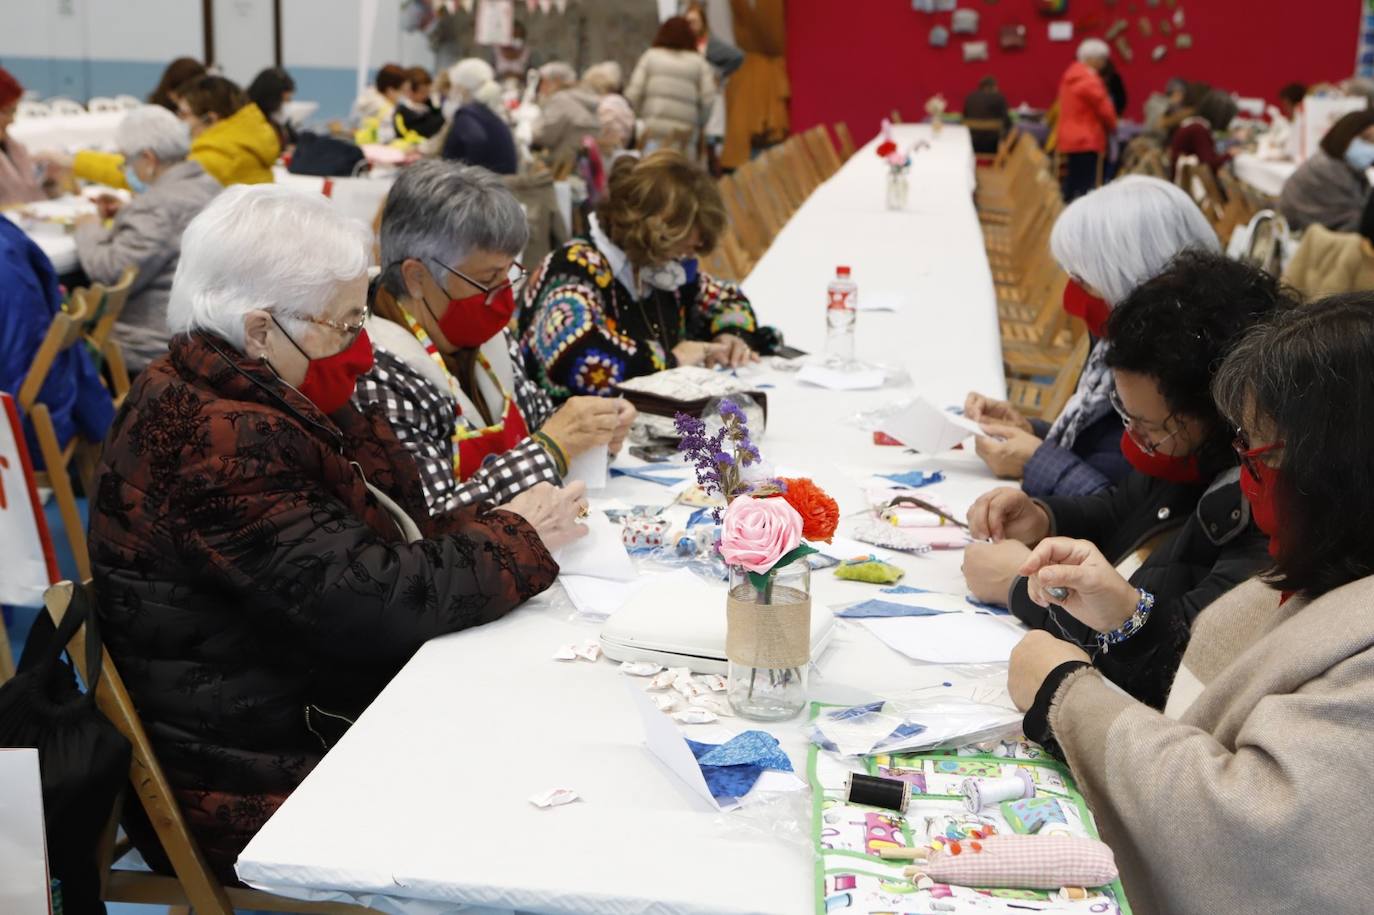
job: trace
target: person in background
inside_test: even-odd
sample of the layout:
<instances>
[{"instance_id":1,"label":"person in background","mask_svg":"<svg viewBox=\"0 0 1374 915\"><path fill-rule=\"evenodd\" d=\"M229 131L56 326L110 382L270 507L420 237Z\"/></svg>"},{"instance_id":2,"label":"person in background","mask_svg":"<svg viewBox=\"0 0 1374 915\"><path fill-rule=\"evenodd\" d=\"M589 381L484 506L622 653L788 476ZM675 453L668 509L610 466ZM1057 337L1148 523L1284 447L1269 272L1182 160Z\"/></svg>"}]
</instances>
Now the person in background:
<instances>
[{"instance_id":1,"label":"person in background","mask_svg":"<svg viewBox=\"0 0 1374 915\"><path fill-rule=\"evenodd\" d=\"M963 117L965 121L996 121L1000 126L995 132L989 129L979 129L970 131L975 154L995 155L1002 138L1011 125L1007 100L999 88L996 78L990 75L980 80L976 89L965 98L963 106Z\"/></svg>"},{"instance_id":2,"label":"person in background","mask_svg":"<svg viewBox=\"0 0 1374 915\"><path fill-rule=\"evenodd\" d=\"M503 503L541 483L561 486L573 459L594 447L618 452L636 412L626 400L576 396L556 410L546 394L526 376L518 345L507 327L515 308L514 288L524 276L516 258L528 243L529 230L522 206L500 180L481 168L431 160L405 168L387 196L380 230L382 273L367 328L374 347L375 364L360 380L353 400L362 411L375 404L385 410L398 439L416 460L431 515L479 502Z\"/></svg>"},{"instance_id":3,"label":"person in background","mask_svg":"<svg viewBox=\"0 0 1374 915\"><path fill-rule=\"evenodd\" d=\"M1287 120L1292 121L1296 116L1307 94L1307 88L1303 83L1293 82L1282 87L1278 94L1278 105L1280 112Z\"/></svg>"},{"instance_id":4,"label":"person in background","mask_svg":"<svg viewBox=\"0 0 1374 915\"><path fill-rule=\"evenodd\" d=\"M623 74L620 64L615 61L604 61L587 68L583 73L582 84L603 98L609 94L619 94L623 88Z\"/></svg>"},{"instance_id":5,"label":"person in background","mask_svg":"<svg viewBox=\"0 0 1374 915\"><path fill-rule=\"evenodd\" d=\"M541 66L538 93L540 114L533 131L533 145L548 151L551 159L555 163L573 160L581 148L583 138L596 136L601 126L596 113L601 96L591 88L578 84L575 70L566 62L556 61Z\"/></svg>"},{"instance_id":6,"label":"person in background","mask_svg":"<svg viewBox=\"0 0 1374 915\"><path fill-rule=\"evenodd\" d=\"M1108 45L1100 39L1090 38L1079 44L1077 60L1068 67L1060 81L1058 93L1059 117L1057 132L1057 149L1065 156L1067 163L1062 191L1065 202L1069 203L1098 186L1110 135L1117 126L1117 115L1100 74L1111 54Z\"/></svg>"},{"instance_id":7,"label":"person in background","mask_svg":"<svg viewBox=\"0 0 1374 915\"><path fill-rule=\"evenodd\" d=\"M499 106L501 90L494 81L491 66L479 58L468 58L450 67L451 101L459 104L452 115L441 145L441 156L445 159L481 166L499 175L515 175L518 170L518 156L511 128L492 106Z\"/></svg>"},{"instance_id":8,"label":"person in background","mask_svg":"<svg viewBox=\"0 0 1374 915\"><path fill-rule=\"evenodd\" d=\"M1213 134L1227 131L1238 111L1237 104L1230 94L1219 90L1206 87L1199 97L1191 92L1185 107L1189 112L1175 129L1169 145L1169 158L1176 166L1182 156L1193 156L1216 172L1231 162L1232 153L1219 151Z\"/></svg>"},{"instance_id":9,"label":"person in background","mask_svg":"<svg viewBox=\"0 0 1374 915\"><path fill-rule=\"evenodd\" d=\"M1127 176L1089 194L1066 207L1055 222L1050 241L1051 253L1070 278L1064 290L1064 311L1085 322L1093 344L1074 393L1053 423L1027 419L1009 403L971 392L965 402L964 415L983 424L989 435L976 438L976 452L1000 478L1022 480L1022 489L1033 498L1092 495L1120 483L1131 468L1121 452L1122 423L1110 403L1114 383L1107 362L1109 343L1105 335L1110 311L1142 283L1163 271L1174 257L1186 250L1221 252L1216 234L1189 195L1173 184L1150 176ZM971 544L970 564L994 546Z\"/></svg>"},{"instance_id":10,"label":"person in background","mask_svg":"<svg viewBox=\"0 0 1374 915\"><path fill-rule=\"evenodd\" d=\"M148 97L146 102L166 108L174 114L178 113L179 100L178 89L207 73L206 67L199 61L190 57L182 57L174 60L165 68L158 84Z\"/></svg>"},{"instance_id":11,"label":"person in background","mask_svg":"<svg viewBox=\"0 0 1374 915\"><path fill-rule=\"evenodd\" d=\"M355 125L354 139L359 144L388 143L397 138L394 119L398 104L406 92L409 82L408 70L394 63L387 63L378 70L372 86L366 87L356 101L350 114L350 122Z\"/></svg>"},{"instance_id":12,"label":"person in background","mask_svg":"<svg viewBox=\"0 0 1374 915\"><path fill-rule=\"evenodd\" d=\"M444 128L445 116L431 98L432 78L425 68L417 66L407 70L408 82L406 90L401 97L396 108L397 130L400 135L414 134L426 139L436 135Z\"/></svg>"},{"instance_id":13,"label":"person in background","mask_svg":"<svg viewBox=\"0 0 1374 915\"><path fill-rule=\"evenodd\" d=\"M168 311L172 347L137 379L106 442L99 470L99 499L91 500L90 545L105 644L122 674L198 846L220 879L232 882L236 855L418 648L429 639L497 620L553 583L559 567L549 554L587 532L576 520L582 500L551 487L500 508L482 504L431 518L413 462L379 411L361 412L349 403L356 379L373 361L365 326L371 233L324 198L273 186L241 186L224 191L186 229ZM155 870L167 866L158 844L131 826L131 835Z\"/></svg>"},{"instance_id":14,"label":"person in background","mask_svg":"<svg viewBox=\"0 0 1374 915\"><path fill-rule=\"evenodd\" d=\"M1374 110L1366 109L1343 115L1323 136L1319 147L1285 182L1279 200L1279 209L1293 230L1299 231L1314 223L1339 232L1357 231L1370 189L1367 172L1374 163Z\"/></svg>"},{"instance_id":15,"label":"person in background","mask_svg":"<svg viewBox=\"0 0 1374 915\"><path fill-rule=\"evenodd\" d=\"M524 357L531 374L557 403L576 395L609 396L619 381L679 365L738 366L758 360L758 352L769 353L781 342L775 329L759 326L749 301L737 287L700 272L697 259L713 250L726 224L725 209L714 180L676 151L663 149L641 159L622 157L611 169L608 195L590 221L589 237L573 240L544 259L525 288L520 317Z\"/></svg>"},{"instance_id":16,"label":"person in background","mask_svg":"<svg viewBox=\"0 0 1374 915\"><path fill-rule=\"evenodd\" d=\"M617 154L634 147L636 124L635 114L625 97L615 94L610 94L602 98L598 105L597 114L601 129L597 136L597 143L604 159L609 165Z\"/></svg>"},{"instance_id":17,"label":"person in background","mask_svg":"<svg viewBox=\"0 0 1374 915\"><path fill-rule=\"evenodd\" d=\"M1151 94L1144 106L1144 122L1148 131L1159 139L1166 139L1181 118L1180 112L1187 90L1188 82L1179 76L1168 80L1163 93L1156 92Z\"/></svg>"},{"instance_id":18,"label":"person in background","mask_svg":"<svg viewBox=\"0 0 1374 915\"><path fill-rule=\"evenodd\" d=\"M43 165L31 158L25 146L9 135L9 129L15 119L18 106L25 90L9 71L0 66L0 207L37 201L48 198L46 175L39 170Z\"/></svg>"},{"instance_id":19,"label":"person in background","mask_svg":"<svg viewBox=\"0 0 1374 915\"><path fill-rule=\"evenodd\" d=\"M1374 447L1374 294L1335 297L1282 313L1242 340L1216 373L1214 397L1233 434L1250 511L1271 540L1272 563L1265 572L1215 601L1200 614L1162 712L1115 689L1080 649L1045 632L1029 633L1012 653L1007 688L1017 707L1026 711L1023 733L1065 758L1094 811L1133 907L1138 912L1270 912L1290 908L1296 898L1310 911L1352 911L1374 896L1374 875L1350 844L1374 815L1374 799L1347 786L1368 783L1374 772L1366 747L1374 720L1374 531L1368 522L1374 503L1369 457ZM1063 583L1088 588L1106 571L1085 545L1055 537L1041 545L1025 567L1038 602L1048 604L1045 585ZM1295 849L1302 849L1302 867L1284 867ZM1331 797L1345 799L1333 819Z\"/></svg>"},{"instance_id":20,"label":"person in background","mask_svg":"<svg viewBox=\"0 0 1374 915\"><path fill-rule=\"evenodd\" d=\"M513 25L511 44L498 46L493 49L491 63L494 69L494 79L501 84L513 84L523 87L529 70L539 68L542 63L527 42L527 29L523 22L517 20Z\"/></svg>"},{"instance_id":21,"label":"person in background","mask_svg":"<svg viewBox=\"0 0 1374 915\"><path fill-rule=\"evenodd\" d=\"M296 131L287 119L284 105L292 100L296 87L295 82L286 70L276 67L263 69L254 79L246 91L248 99L257 105L277 132L279 143L283 152L296 144Z\"/></svg>"},{"instance_id":22,"label":"person in background","mask_svg":"<svg viewBox=\"0 0 1374 915\"><path fill-rule=\"evenodd\" d=\"M1121 448L1135 471L1113 489L1093 496L1034 499L1018 489L1001 488L982 495L968 512L970 535L1022 544L1002 557L1007 606L1028 626L1056 633L1086 650L1103 674L1139 701L1160 709L1196 618L1209 604L1266 566L1268 539L1255 524L1243 494L1237 457L1231 447L1235 429L1220 414L1210 391L1214 374L1227 353L1264 318L1295 306L1272 275L1221 255L1189 251L1180 255L1164 272L1135 289L1109 318L1107 363L1116 380L1112 404L1125 424ZM1044 583L1070 586L1069 596L1050 607L1027 592L1026 570L1034 548L1050 537L1074 545L1081 575ZM1142 562L1134 556L1142 547L1150 553Z\"/></svg>"},{"instance_id":23,"label":"person in background","mask_svg":"<svg viewBox=\"0 0 1374 915\"><path fill-rule=\"evenodd\" d=\"M1118 119L1124 116L1128 98L1126 89L1121 75L1111 58L1107 57L1101 69L1100 74L1117 115Z\"/></svg>"},{"instance_id":24,"label":"person in background","mask_svg":"<svg viewBox=\"0 0 1374 915\"><path fill-rule=\"evenodd\" d=\"M1300 243L1284 271L1284 282L1310 301L1336 294L1374 289L1374 195L1370 196L1359 232L1334 232L1319 224L1310 225L1303 233Z\"/></svg>"},{"instance_id":25,"label":"person in background","mask_svg":"<svg viewBox=\"0 0 1374 915\"><path fill-rule=\"evenodd\" d=\"M203 75L178 89L180 101L179 115L189 128L192 143L187 158L197 162L222 185L269 183L275 180L271 169L281 152L276 130L257 105L251 104L236 84L222 77ZM78 178L115 187L128 188L123 155L84 149L71 160L60 154L44 154L61 165L70 166Z\"/></svg>"},{"instance_id":26,"label":"person in background","mask_svg":"<svg viewBox=\"0 0 1374 915\"><path fill-rule=\"evenodd\" d=\"M644 122L646 135L655 137L659 143L670 143L694 159L701 142L703 129L711 112L718 90L715 73L711 65L697 50L697 40L685 17L672 17L661 25L651 48L642 55L635 67L626 90L626 98Z\"/></svg>"},{"instance_id":27,"label":"person in background","mask_svg":"<svg viewBox=\"0 0 1374 915\"><path fill-rule=\"evenodd\" d=\"M720 86L743 64L745 54L736 47L712 34L709 27L709 22L705 7L699 0L690 0L685 9L683 15L691 29L696 41L696 48L713 67Z\"/></svg>"},{"instance_id":28,"label":"person in background","mask_svg":"<svg viewBox=\"0 0 1374 915\"><path fill-rule=\"evenodd\" d=\"M0 390L17 397L55 315L63 310L63 294L55 271L47 256L14 221L0 216L0 296ZM49 409L59 445L63 448L77 434L90 443L102 441L114 416L113 402L89 356L86 347L78 345L58 354L36 399ZM43 459L29 422L25 419L25 431L30 457L38 470L43 468Z\"/></svg>"},{"instance_id":29,"label":"person in background","mask_svg":"<svg viewBox=\"0 0 1374 915\"><path fill-rule=\"evenodd\" d=\"M109 230L94 213L78 217L74 235L80 265L91 281L112 286L129 266L137 269L124 310L115 326L113 337L123 350L130 373L141 372L148 363L167 352L166 306L177 266L182 233L191 220L222 190L220 183L197 162L186 159L191 141L186 124L160 106L148 105L127 113L117 128L114 142L124 157L126 180L135 195L131 202L120 207Z\"/></svg>"}]
</instances>

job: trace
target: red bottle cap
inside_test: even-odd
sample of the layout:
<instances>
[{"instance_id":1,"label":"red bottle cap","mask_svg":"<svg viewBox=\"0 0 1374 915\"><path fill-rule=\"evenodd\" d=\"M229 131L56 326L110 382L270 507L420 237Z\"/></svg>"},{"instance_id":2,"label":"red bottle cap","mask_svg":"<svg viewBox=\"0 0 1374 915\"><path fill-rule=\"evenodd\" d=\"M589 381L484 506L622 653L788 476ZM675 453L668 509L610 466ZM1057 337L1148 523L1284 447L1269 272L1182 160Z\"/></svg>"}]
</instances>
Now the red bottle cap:
<instances>
[{"instance_id":1,"label":"red bottle cap","mask_svg":"<svg viewBox=\"0 0 1374 915\"><path fill-rule=\"evenodd\" d=\"M836 271L837 277L849 277L851 273L851 268L847 266L839 266Z\"/></svg>"}]
</instances>

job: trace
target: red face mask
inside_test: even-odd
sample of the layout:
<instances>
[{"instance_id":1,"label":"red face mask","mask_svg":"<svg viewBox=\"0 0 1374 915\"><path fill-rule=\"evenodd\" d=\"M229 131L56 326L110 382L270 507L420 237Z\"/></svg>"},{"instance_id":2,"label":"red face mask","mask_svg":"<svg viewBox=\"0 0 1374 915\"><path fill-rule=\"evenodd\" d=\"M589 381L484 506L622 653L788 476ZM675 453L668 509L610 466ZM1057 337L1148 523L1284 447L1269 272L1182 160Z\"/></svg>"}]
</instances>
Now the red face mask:
<instances>
[{"instance_id":1,"label":"red face mask","mask_svg":"<svg viewBox=\"0 0 1374 915\"><path fill-rule=\"evenodd\" d=\"M1104 337L1107 322L1111 309L1104 300L1088 293L1075 281L1070 279L1065 287L1063 295L1063 307L1066 313L1084 320L1091 334L1098 338Z\"/></svg>"},{"instance_id":2,"label":"red face mask","mask_svg":"<svg viewBox=\"0 0 1374 915\"><path fill-rule=\"evenodd\" d=\"M1201 481L1201 472L1196 455L1177 456L1161 453L1147 454L1130 434L1128 430L1123 432L1121 447L1122 454L1135 470L1145 475L1175 483L1194 483Z\"/></svg>"},{"instance_id":3,"label":"red face mask","mask_svg":"<svg viewBox=\"0 0 1374 915\"><path fill-rule=\"evenodd\" d=\"M1276 498L1279 470L1260 462L1253 462L1259 477L1255 477L1247 467L1242 467L1240 478L1240 487L1251 508L1251 515L1257 527L1270 537L1269 553L1277 558L1278 548L1278 520Z\"/></svg>"},{"instance_id":4,"label":"red face mask","mask_svg":"<svg viewBox=\"0 0 1374 915\"><path fill-rule=\"evenodd\" d=\"M461 348L471 348L479 346L494 337L508 324L515 309L515 301L512 287L508 285L499 290L487 303L488 293L482 292L460 299L451 299L442 316L437 319L439 327L445 338L451 345Z\"/></svg>"},{"instance_id":5,"label":"red face mask","mask_svg":"<svg viewBox=\"0 0 1374 915\"><path fill-rule=\"evenodd\" d=\"M370 370L374 363L373 350L367 332L363 329L348 348L331 356L309 360L305 377L297 389L325 414L331 414L343 407L352 398L358 377Z\"/></svg>"}]
</instances>

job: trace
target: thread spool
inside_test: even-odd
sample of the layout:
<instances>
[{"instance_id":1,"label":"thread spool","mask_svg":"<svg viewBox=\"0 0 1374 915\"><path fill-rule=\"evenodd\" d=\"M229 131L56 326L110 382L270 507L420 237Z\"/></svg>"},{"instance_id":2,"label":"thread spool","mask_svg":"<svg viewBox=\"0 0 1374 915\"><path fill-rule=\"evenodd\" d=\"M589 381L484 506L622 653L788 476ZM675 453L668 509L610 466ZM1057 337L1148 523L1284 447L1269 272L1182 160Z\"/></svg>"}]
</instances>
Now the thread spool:
<instances>
[{"instance_id":1,"label":"thread spool","mask_svg":"<svg viewBox=\"0 0 1374 915\"><path fill-rule=\"evenodd\" d=\"M1017 768L1011 776L993 779L987 778L967 778L962 782L960 790L964 797L965 807L969 812L977 813L986 808L1005 801L1034 797L1035 792L1034 783L1029 772L1022 768Z\"/></svg>"},{"instance_id":2,"label":"thread spool","mask_svg":"<svg viewBox=\"0 0 1374 915\"><path fill-rule=\"evenodd\" d=\"M1045 590L1051 597L1060 602L1066 600L1070 592L1070 588L1059 586L1046 586Z\"/></svg>"},{"instance_id":3,"label":"thread spool","mask_svg":"<svg viewBox=\"0 0 1374 915\"><path fill-rule=\"evenodd\" d=\"M911 799L911 784L901 780L855 773L851 773L846 783L845 800L851 803L884 808L900 812L905 811Z\"/></svg>"}]
</instances>

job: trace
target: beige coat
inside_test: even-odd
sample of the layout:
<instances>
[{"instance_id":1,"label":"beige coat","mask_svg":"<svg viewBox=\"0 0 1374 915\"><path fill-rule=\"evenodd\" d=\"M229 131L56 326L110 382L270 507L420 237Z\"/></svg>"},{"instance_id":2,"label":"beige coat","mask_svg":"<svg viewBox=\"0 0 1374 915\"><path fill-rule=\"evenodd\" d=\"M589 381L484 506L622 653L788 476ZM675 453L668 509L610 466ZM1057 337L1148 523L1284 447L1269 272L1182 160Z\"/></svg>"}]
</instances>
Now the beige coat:
<instances>
[{"instance_id":1,"label":"beige coat","mask_svg":"<svg viewBox=\"0 0 1374 915\"><path fill-rule=\"evenodd\" d=\"M683 51L664 48L649 48L640 59L631 76L625 95L645 124L646 137L665 136L675 131L687 131L688 138L685 150L695 150L699 131L706 123L718 92L714 70L703 54L693 51Z\"/></svg>"},{"instance_id":2,"label":"beige coat","mask_svg":"<svg viewBox=\"0 0 1374 915\"><path fill-rule=\"evenodd\" d=\"M1333 231L1314 223L1306 231L1298 248L1285 272L1284 281L1311 300L1346 292L1374 290L1374 246L1362 236L1354 233Z\"/></svg>"},{"instance_id":3,"label":"beige coat","mask_svg":"<svg viewBox=\"0 0 1374 915\"><path fill-rule=\"evenodd\" d=\"M1374 809L1374 756L1369 752L1374 710L1374 576L1347 585L1310 602L1299 594L1281 604L1279 594L1258 580L1249 580L1211 605L1198 618L1163 714L1134 700L1089 667L1074 672L1057 688L1049 722L1116 858L1131 905L1136 914L1164 913L1365 912L1374 896L1374 870L1367 863Z\"/></svg>"}]
</instances>

